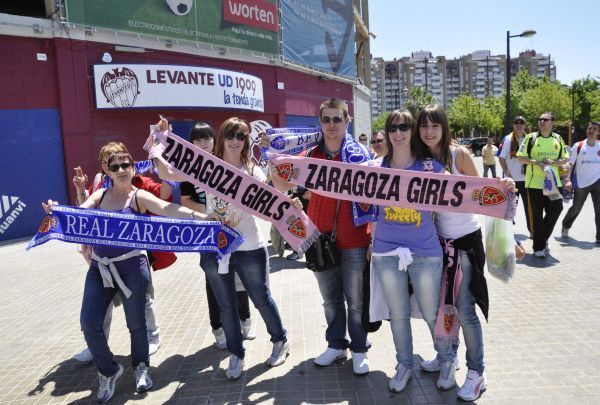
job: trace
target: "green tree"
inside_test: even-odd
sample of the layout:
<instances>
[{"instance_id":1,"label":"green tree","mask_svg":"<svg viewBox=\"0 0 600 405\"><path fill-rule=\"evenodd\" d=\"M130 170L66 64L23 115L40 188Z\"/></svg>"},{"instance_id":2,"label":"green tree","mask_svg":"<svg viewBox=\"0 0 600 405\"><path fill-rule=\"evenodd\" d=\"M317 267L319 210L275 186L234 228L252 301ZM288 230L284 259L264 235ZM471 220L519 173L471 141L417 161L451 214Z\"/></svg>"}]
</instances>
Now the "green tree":
<instances>
[{"instance_id":1,"label":"green tree","mask_svg":"<svg viewBox=\"0 0 600 405\"><path fill-rule=\"evenodd\" d=\"M546 111L552 112L556 118L556 124L560 126L565 126L569 124L570 120L571 99L569 95L568 89L566 89L557 82L541 81L537 87L529 90L524 93L521 102L521 106L528 121L532 123L537 121L538 116Z\"/></svg>"},{"instance_id":2,"label":"green tree","mask_svg":"<svg viewBox=\"0 0 600 405\"><path fill-rule=\"evenodd\" d=\"M388 112L383 112L385 113L380 114L377 118L373 120L372 125L372 131L374 132L382 130L384 130L385 126L385 122L389 114Z\"/></svg>"},{"instance_id":3,"label":"green tree","mask_svg":"<svg viewBox=\"0 0 600 405\"><path fill-rule=\"evenodd\" d=\"M592 120L596 121L600 121L600 90L596 90L590 94L590 100L591 104L590 113L590 121Z\"/></svg>"},{"instance_id":4,"label":"green tree","mask_svg":"<svg viewBox=\"0 0 600 405\"><path fill-rule=\"evenodd\" d=\"M423 110L425 106L435 103L435 100L432 94L429 93L419 87L412 87L409 92L409 97L405 100L404 104L405 108L409 110L416 119L419 113Z\"/></svg>"},{"instance_id":5,"label":"green tree","mask_svg":"<svg viewBox=\"0 0 600 405\"><path fill-rule=\"evenodd\" d=\"M592 108L594 100L595 92L600 89L600 82L594 78L587 76L586 78L577 80L574 81L571 86L571 91L574 92L574 96L571 92L572 102L574 101L575 107L575 121L574 123L576 132L584 131L587 125L592 119Z\"/></svg>"},{"instance_id":6,"label":"green tree","mask_svg":"<svg viewBox=\"0 0 600 405\"><path fill-rule=\"evenodd\" d=\"M478 100L473 95L464 93L453 100L449 113L449 122L451 127L454 132L461 132L466 137L470 137L471 132L479 128L480 119L479 118L481 106Z\"/></svg>"}]
</instances>

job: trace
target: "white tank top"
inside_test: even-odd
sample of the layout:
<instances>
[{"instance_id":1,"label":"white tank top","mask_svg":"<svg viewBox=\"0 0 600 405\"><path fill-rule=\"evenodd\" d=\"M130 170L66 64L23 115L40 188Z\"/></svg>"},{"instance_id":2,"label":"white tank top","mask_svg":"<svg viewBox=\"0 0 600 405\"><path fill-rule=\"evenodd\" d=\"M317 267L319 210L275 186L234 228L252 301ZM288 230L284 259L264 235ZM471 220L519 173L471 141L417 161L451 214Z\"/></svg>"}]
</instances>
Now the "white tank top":
<instances>
[{"instance_id":1,"label":"white tank top","mask_svg":"<svg viewBox=\"0 0 600 405\"><path fill-rule=\"evenodd\" d=\"M481 227L476 214L447 212L435 212L435 224L438 232L444 239L456 239L475 231ZM459 147L451 147L452 164L451 169L451 174L461 174L456 166L456 155Z\"/></svg>"}]
</instances>

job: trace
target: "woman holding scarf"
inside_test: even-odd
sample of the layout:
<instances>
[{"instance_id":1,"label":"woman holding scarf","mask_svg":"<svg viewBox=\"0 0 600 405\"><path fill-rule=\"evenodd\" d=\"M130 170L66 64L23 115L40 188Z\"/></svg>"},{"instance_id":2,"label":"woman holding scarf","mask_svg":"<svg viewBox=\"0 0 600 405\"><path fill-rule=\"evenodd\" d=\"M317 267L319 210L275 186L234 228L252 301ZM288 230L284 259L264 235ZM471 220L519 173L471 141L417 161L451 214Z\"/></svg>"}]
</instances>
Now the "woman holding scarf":
<instances>
[{"instance_id":1,"label":"woman holding scarf","mask_svg":"<svg viewBox=\"0 0 600 405\"><path fill-rule=\"evenodd\" d=\"M144 392L150 389L153 384L149 372L149 351L145 312L146 294L149 282L149 270L147 258L143 251L109 246L95 246L91 248L88 244L83 252L91 255L90 267L87 273L81 312L81 327L88 347L93 356L94 362L99 371L98 377L100 386L96 398L99 402L107 402L114 394L116 382L124 370L123 366L115 361L109 347L103 328L106 311L117 292L121 295L127 323L131 338L132 358L137 392ZM206 220L211 217L160 199L148 192L133 186L132 181L134 174L134 160L128 152L114 153L107 160L107 174L113 184L111 188L102 188L94 192L80 207L98 209L123 213L145 213L149 211L168 217ZM118 277L110 272L116 287L105 287L101 269L112 265L116 267ZM48 214L56 202L49 199L47 204L42 204Z\"/></svg>"},{"instance_id":2,"label":"woman holding scarf","mask_svg":"<svg viewBox=\"0 0 600 405\"><path fill-rule=\"evenodd\" d=\"M449 364L438 356L431 360L421 362L421 368L426 371L434 372L440 370L440 379L448 382L447 389L454 385L454 374L458 364L457 352L459 327L463 328L468 370L465 382L458 391L458 396L465 401L472 401L478 398L486 387L486 378L484 372L484 362L483 339L481 324L475 309L475 303L479 306L487 321L489 304L487 286L483 271L485 263L485 255L480 224L475 214L439 212L435 216L435 223L438 233L444 240L444 249L449 262L442 287L442 295L435 330L435 341L440 342L450 342L454 344L454 360ZM428 155L442 163L452 175L480 176L469 151L453 142L446 113L440 105L428 105L419 115L417 121L419 147L423 149ZM513 191L517 191L511 178L499 179ZM457 296L453 293L460 284Z\"/></svg>"},{"instance_id":3,"label":"woman holding scarf","mask_svg":"<svg viewBox=\"0 0 600 405\"><path fill-rule=\"evenodd\" d=\"M409 294L409 281L411 284L420 310L433 336L440 294L440 288L443 266L443 253L438 239L431 212L391 206L378 206L377 221L374 225L371 253L371 298L370 313L371 321L389 319L396 351L397 365L395 375L387 385L392 392L402 392L412 375L413 359L413 351L410 319L411 309ZM387 146L387 152L384 157L369 164L403 170L443 172L444 168L439 162L425 157L418 145L415 120L409 111L394 110L386 119L384 136ZM450 367L453 357L451 345L447 344L435 344L440 361ZM437 386L446 389L454 385L454 380L444 382L441 375Z\"/></svg>"},{"instance_id":4,"label":"woman holding scarf","mask_svg":"<svg viewBox=\"0 0 600 405\"><path fill-rule=\"evenodd\" d=\"M289 345L279 312L268 286L268 267L267 244L258 226L256 217L207 192L206 199L206 212L212 215L216 215L225 223L243 235L245 241L238 249L218 262L216 253L201 253L201 265L219 306L222 326L226 337L227 347L231 354L226 376L230 380L237 380L243 373L245 351L243 345L243 337L238 315L235 281L234 274L238 275L250 298L258 310L265 323L273 345L272 355L267 359L267 364L272 367L278 366L284 363L289 353ZM260 168L252 163L250 157L250 128L244 120L232 116L221 125L214 150L214 155L240 170L264 182L266 177ZM160 120L160 129L164 130L168 128L167 120Z\"/></svg>"},{"instance_id":5,"label":"woman holding scarf","mask_svg":"<svg viewBox=\"0 0 600 405\"><path fill-rule=\"evenodd\" d=\"M205 284L210 322L213 334L215 338L215 346L220 350L225 350L227 347L226 337L222 327L218 303L207 279ZM202 213L206 213L206 192L193 185L192 183L185 181L180 183L181 197L181 204L186 207ZM209 124L202 122L198 122L191 128L189 141L196 146L207 152L212 154L216 140L216 135L215 131ZM249 300L247 292L238 288L237 295L237 302L242 334L244 339L251 340L257 336L252 329L252 324L250 315ZM236 284L238 284L238 278L236 275Z\"/></svg>"}]
</instances>

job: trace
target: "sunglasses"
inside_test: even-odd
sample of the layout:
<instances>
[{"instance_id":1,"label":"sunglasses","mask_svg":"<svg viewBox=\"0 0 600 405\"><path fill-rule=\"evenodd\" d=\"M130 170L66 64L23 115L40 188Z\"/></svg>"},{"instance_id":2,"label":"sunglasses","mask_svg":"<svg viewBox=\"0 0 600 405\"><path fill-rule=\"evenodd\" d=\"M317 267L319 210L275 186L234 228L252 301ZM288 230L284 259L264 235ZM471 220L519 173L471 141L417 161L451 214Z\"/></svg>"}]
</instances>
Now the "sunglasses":
<instances>
[{"instance_id":1,"label":"sunglasses","mask_svg":"<svg viewBox=\"0 0 600 405\"><path fill-rule=\"evenodd\" d=\"M239 141L243 141L245 140L247 135L244 133L236 133L232 132L225 135L225 137L226 140L231 140L236 139Z\"/></svg>"},{"instance_id":2,"label":"sunglasses","mask_svg":"<svg viewBox=\"0 0 600 405\"><path fill-rule=\"evenodd\" d=\"M112 164L108 167L109 171L113 172L117 172L120 170L118 169L123 169L124 171L128 169L132 166L132 163L130 162L125 162L127 163L116 164Z\"/></svg>"},{"instance_id":3,"label":"sunglasses","mask_svg":"<svg viewBox=\"0 0 600 405\"><path fill-rule=\"evenodd\" d=\"M394 125L396 124L390 125L389 130L390 133L397 132L395 131L399 130L402 132L407 131L411 129L411 126L408 124L404 123L402 124Z\"/></svg>"},{"instance_id":4,"label":"sunglasses","mask_svg":"<svg viewBox=\"0 0 600 405\"><path fill-rule=\"evenodd\" d=\"M541 122L547 122L552 120L548 118L547 118L539 118L538 121Z\"/></svg>"},{"instance_id":5,"label":"sunglasses","mask_svg":"<svg viewBox=\"0 0 600 405\"><path fill-rule=\"evenodd\" d=\"M334 117L322 116L321 118L321 122L325 124L328 124L332 122L332 120L334 124L338 124L342 122L343 120L344 119L338 116Z\"/></svg>"},{"instance_id":6,"label":"sunglasses","mask_svg":"<svg viewBox=\"0 0 600 405\"><path fill-rule=\"evenodd\" d=\"M374 140L371 140L370 143L373 144L380 144L384 142L384 140L382 139L378 139Z\"/></svg>"},{"instance_id":7,"label":"sunglasses","mask_svg":"<svg viewBox=\"0 0 600 405\"><path fill-rule=\"evenodd\" d=\"M514 124L523 125L525 124L525 122L520 120L518 120L514 122Z\"/></svg>"}]
</instances>

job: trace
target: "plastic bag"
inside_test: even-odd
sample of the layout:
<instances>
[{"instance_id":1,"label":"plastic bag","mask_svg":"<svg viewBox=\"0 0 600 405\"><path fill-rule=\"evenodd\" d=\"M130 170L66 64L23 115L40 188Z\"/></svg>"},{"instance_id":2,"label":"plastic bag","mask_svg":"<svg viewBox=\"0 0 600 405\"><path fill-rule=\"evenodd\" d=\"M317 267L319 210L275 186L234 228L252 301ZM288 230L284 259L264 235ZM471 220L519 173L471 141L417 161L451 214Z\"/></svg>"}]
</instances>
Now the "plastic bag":
<instances>
[{"instance_id":1,"label":"plastic bag","mask_svg":"<svg viewBox=\"0 0 600 405\"><path fill-rule=\"evenodd\" d=\"M489 273L496 278L506 282L510 281L515 272L516 263L514 235L511 221L486 216L485 229L486 260Z\"/></svg>"}]
</instances>

